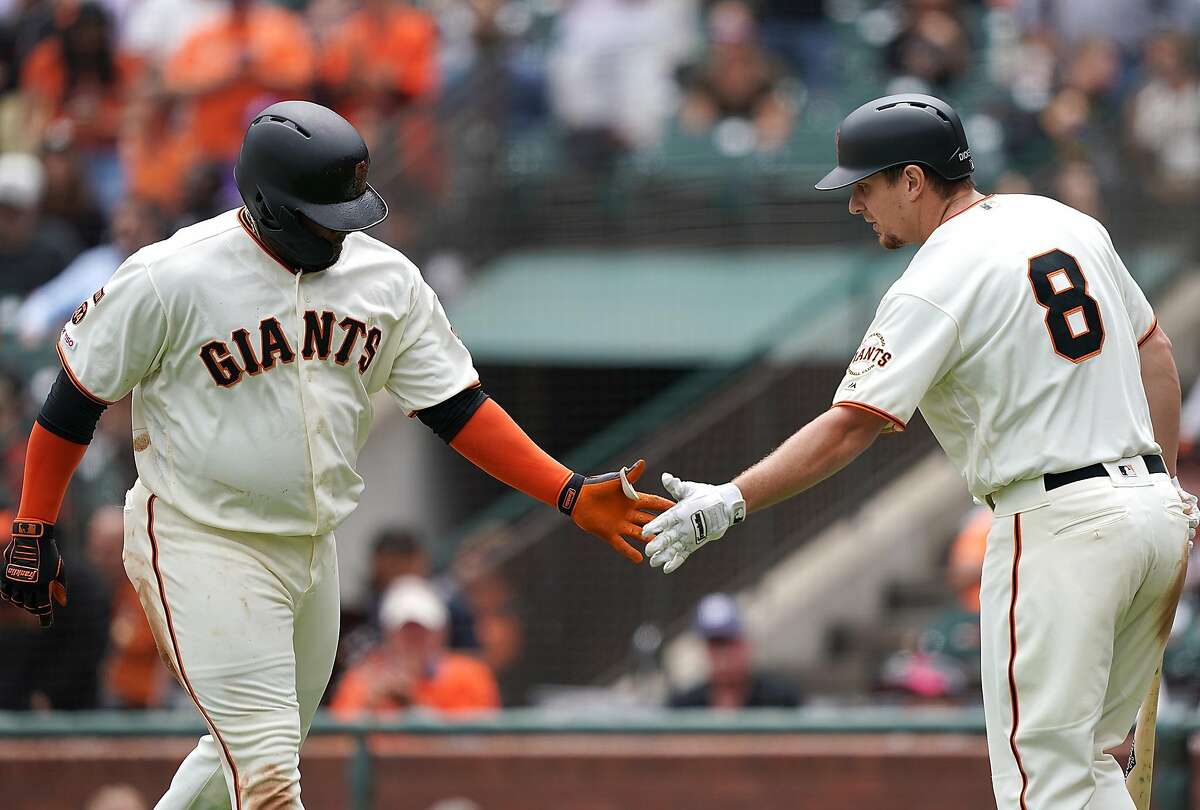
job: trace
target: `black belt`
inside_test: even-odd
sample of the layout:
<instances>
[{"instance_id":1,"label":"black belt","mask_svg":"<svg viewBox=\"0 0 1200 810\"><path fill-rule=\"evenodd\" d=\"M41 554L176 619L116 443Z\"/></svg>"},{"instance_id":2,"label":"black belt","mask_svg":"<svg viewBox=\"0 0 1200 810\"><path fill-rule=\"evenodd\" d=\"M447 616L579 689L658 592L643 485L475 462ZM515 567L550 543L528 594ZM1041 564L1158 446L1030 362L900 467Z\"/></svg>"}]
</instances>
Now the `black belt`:
<instances>
[{"instance_id":1,"label":"black belt","mask_svg":"<svg viewBox=\"0 0 1200 810\"><path fill-rule=\"evenodd\" d=\"M1045 491L1049 491L1076 482L1093 478L1104 477L1108 475L1107 471L1102 464L1095 464L1065 472L1044 474L1043 478ZM1152 474L1159 473L1165 474L1167 471L1162 457L1157 455L1146 455L1142 457L1145 462L1148 472Z\"/></svg>"}]
</instances>

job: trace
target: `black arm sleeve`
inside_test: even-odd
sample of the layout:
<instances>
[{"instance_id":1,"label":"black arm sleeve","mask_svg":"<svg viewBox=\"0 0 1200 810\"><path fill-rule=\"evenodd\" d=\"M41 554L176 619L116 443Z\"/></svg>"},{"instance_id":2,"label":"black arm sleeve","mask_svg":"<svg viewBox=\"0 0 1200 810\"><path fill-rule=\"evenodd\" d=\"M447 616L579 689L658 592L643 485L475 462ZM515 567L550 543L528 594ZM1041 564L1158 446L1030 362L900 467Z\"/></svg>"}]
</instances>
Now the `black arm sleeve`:
<instances>
[{"instance_id":1,"label":"black arm sleeve","mask_svg":"<svg viewBox=\"0 0 1200 810\"><path fill-rule=\"evenodd\" d=\"M60 371L36 421L45 429L71 442L86 445L91 442L97 423L106 407L80 392L64 371Z\"/></svg>"},{"instance_id":2,"label":"black arm sleeve","mask_svg":"<svg viewBox=\"0 0 1200 810\"><path fill-rule=\"evenodd\" d=\"M437 405L418 411L415 415L449 445L478 409L489 397L480 387L473 387L465 390Z\"/></svg>"}]
</instances>

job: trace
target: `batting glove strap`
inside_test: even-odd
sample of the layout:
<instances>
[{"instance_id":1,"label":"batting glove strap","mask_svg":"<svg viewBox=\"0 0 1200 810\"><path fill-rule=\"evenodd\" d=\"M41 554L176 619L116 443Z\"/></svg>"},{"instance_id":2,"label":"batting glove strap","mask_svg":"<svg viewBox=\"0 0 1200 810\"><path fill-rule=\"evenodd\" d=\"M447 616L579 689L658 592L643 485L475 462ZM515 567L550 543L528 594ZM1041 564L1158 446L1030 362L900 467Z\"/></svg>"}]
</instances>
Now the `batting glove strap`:
<instances>
[{"instance_id":1,"label":"batting glove strap","mask_svg":"<svg viewBox=\"0 0 1200 810\"><path fill-rule=\"evenodd\" d=\"M5 554L5 578L15 583L33 585L39 584L41 576L41 542L47 535L47 525L39 522L17 520L12 524L12 540Z\"/></svg>"},{"instance_id":2,"label":"batting glove strap","mask_svg":"<svg viewBox=\"0 0 1200 810\"><path fill-rule=\"evenodd\" d=\"M574 473L560 491L557 503L559 511L568 516L572 515L583 486L589 480L580 473Z\"/></svg>"}]
</instances>

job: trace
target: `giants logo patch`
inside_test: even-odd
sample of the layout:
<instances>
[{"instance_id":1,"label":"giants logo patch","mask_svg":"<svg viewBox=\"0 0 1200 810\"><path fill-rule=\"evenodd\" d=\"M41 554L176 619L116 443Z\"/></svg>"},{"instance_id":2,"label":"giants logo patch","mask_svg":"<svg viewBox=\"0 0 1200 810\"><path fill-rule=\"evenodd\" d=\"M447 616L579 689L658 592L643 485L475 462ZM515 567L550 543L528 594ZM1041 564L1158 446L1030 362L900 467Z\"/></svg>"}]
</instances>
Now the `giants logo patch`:
<instances>
[{"instance_id":1,"label":"giants logo patch","mask_svg":"<svg viewBox=\"0 0 1200 810\"><path fill-rule=\"evenodd\" d=\"M74 312L71 318L71 322L77 326L84 318L88 310L88 301L84 300Z\"/></svg>"},{"instance_id":2,"label":"giants logo patch","mask_svg":"<svg viewBox=\"0 0 1200 810\"><path fill-rule=\"evenodd\" d=\"M365 191L367 182L368 164L365 160L357 163L354 171L355 175L354 188L354 193L359 196Z\"/></svg>"},{"instance_id":3,"label":"giants logo patch","mask_svg":"<svg viewBox=\"0 0 1200 810\"><path fill-rule=\"evenodd\" d=\"M876 332L867 336L853 357L847 369L847 373L852 376L861 376L876 367L885 367L892 358L892 353L886 350L886 341L882 334Z\"/></svg>"}]
</instances>

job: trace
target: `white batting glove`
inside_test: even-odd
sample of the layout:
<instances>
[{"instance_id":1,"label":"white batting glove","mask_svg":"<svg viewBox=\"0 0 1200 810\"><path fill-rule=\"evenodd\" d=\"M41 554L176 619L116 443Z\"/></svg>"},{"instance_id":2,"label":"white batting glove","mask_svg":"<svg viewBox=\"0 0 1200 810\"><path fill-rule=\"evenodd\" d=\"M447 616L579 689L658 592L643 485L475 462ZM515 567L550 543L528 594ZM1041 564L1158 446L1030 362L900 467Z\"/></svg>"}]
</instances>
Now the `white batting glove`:
<instances>
[{"instance_id":1,"label":"white batting glove","mask_svg":"<svg viewBox=\"0 0 1200 810\"><path fill-rule=\"evenodd\" d=\"M1197 507L1198 501L1197 497L1183 489L1177 476L1172 481L1184 505L1184 509L1189 521L1189 542L1194 541L1197 531L1197 527L1200 526L1200 508Z\"/></svg>"},{"instance_id":2,"label":"white batting glove","mask_svg":"<svg viewBox=\"0 0 1200 810\"><path fill-rule=\"evenodd\" d=\"M678 569L691 554L704 544L720 539L731 525L742 522L746 515L745 502L738 488L732 483L715 486L707 483L685 482L666 472L661 477L664 487L678 503L643 527L643 536L655 536L646 546L645 551L654 567L662 566L666 575Z\"/></svg>"}]
</instances>

